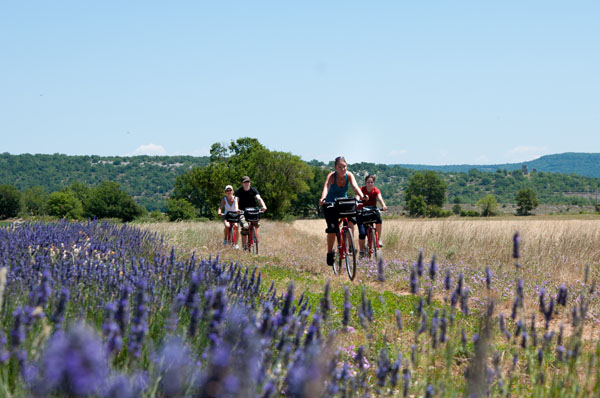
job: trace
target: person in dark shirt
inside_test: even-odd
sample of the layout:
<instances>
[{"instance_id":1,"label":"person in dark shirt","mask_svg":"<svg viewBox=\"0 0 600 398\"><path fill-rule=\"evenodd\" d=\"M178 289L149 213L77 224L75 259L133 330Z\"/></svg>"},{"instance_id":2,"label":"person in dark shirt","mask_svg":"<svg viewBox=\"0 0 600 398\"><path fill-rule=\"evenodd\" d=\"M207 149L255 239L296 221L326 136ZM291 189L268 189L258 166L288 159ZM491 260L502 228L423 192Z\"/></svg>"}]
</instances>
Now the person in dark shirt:
<instances>
[{"instance_id":1,"label":"person in dark shirt","mask_svg":"<svg viewBox=\"0 0 600 398\"><path fill-rule=\"evenodd\" d=\"M242 179L242 186L236 190L235 195L238 201L238 207L242 214L240 218L240 223L242 226L242 243L244 248L246 248L248 229L249 225L243 216L243 212L246 208L255 207L259 204L262 212L265 212L267 208L257 189L251 186L251 182L249 176L244 176ZM255 223L257 228L259 227L259 223Z\"/></svg>"}]
</instances>

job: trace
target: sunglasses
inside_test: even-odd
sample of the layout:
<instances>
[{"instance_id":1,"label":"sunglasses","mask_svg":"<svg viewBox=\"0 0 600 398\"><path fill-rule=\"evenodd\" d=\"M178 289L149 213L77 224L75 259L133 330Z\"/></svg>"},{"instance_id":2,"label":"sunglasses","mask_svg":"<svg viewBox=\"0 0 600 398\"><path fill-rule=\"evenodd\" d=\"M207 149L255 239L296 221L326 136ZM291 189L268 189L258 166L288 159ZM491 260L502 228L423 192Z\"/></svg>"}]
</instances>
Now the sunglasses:
<instances>
[{"instance_id":1,"label":"sunglasses","mask_svg":"<svg viewBox=\"0 0 600 398\"><path fill-rule=\"evenodd\" d=\"M232 189L226 189L225 192L232 192Z\"/></svg>"}]
</instances>

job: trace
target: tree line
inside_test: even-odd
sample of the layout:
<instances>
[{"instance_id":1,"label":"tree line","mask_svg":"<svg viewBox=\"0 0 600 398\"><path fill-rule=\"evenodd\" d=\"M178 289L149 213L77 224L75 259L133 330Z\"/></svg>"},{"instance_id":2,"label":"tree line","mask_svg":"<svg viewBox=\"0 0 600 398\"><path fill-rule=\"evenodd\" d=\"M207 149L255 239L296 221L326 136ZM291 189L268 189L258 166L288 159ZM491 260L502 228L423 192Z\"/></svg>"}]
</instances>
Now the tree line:
<instances>
[{"instance_id":1,"label":"tree line","mask_svg":"<svg viewBox=\"0 0 600 398\"><path fill-rule=\"evenodd\" d=\"M243 175L251 176L253 186L258 188L269 209L268 216L277 219L296 217L313 217L319 214L318 202L326 175L333 167L333 162L305 161L292 153L271 151L254 138L241 138L226 144L217 142L211 146L210 156L204 158L184 157L114 157L50 155L0 155L0 184L4 184L0 205L6 209L11 201L5 198L19 196L19 212L23 215L48 215L74 218L97 217L112 217L127 221L151 211L151 215L158 216L162 210L172 220L204 217L214 219L224 186L230 184L237 188ZM348 164L360 183L367 174L377 174L377 185L389 205L404 208L407 214L414 216L440 217L456 214L466 216L482 215L487 216L497 213L498 204L517 203L519 214L527 214L540 203L582 205L597 204L600 179L580 176L539 172L525 173L521 170L498 170L492 173L472 169L466 173L442 173L430 171L416 171L392 165L365 163ZM462 210L464 204L477 205L481 211ZM0 211L0 217L5 217L15 211ZM444 203L453 203L452 210L444 210ZM530 205L519 205L527 197ZM39 180L50 172L51 178ZM105 197L98 205L97 197ZM102 175L107 179L96 181ZM78 175L82 180L73 180ZM114 199L109 200L109 191Z\"/></svg>"}]
</instances>

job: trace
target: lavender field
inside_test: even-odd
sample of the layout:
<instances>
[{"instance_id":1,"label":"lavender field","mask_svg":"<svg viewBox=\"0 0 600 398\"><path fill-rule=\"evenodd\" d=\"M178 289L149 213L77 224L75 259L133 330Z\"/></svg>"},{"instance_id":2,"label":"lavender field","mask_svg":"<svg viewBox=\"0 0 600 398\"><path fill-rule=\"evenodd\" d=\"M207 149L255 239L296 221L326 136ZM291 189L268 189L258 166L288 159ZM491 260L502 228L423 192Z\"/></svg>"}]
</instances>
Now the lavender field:
<instances>
[{"instance_id":1,"label":"lavender field","mask_svg":"<svg viewBox=\"0 0 600 398\"><path fill-rule=\"evenodd\" d=\"M507 396L574 397L596 395L600 392L600 347L597 343L598 294L595 285L598 263L594 256L577 268L538 276L543 259L525 239L534 235L527 230L493 236L498 244L484 250L499 258L493 263L476 259L481 250L476 245L442 241L445 235L435 234L431 246L402 248L410 236L388 229L383 263L361 262L359 279L352 283L334 275L318 261L322 250L311 247L313 236L287 224L264 222L262 256L253 256L217 246L218 226L185 224L133 226L93 222L59 223L5 225L0 228L0 397L280 397ZM462 236L482 234L463 229ZM598 243L592 231L590 246Z\"/></svg>"}]
</instances>

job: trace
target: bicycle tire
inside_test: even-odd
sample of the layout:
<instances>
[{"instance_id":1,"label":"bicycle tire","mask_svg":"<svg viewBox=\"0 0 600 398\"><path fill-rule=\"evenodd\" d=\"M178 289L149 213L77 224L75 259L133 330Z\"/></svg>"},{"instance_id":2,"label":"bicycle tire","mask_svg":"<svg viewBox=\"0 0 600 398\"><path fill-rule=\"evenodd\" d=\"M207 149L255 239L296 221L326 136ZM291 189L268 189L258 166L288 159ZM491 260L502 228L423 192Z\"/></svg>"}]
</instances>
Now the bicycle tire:
<instances>
[{"instance_id":1,"label":"bicycle tire","mask_svg":"<svg viewBox=\"0 0 600 398\"><path fill-rule=\"evenodd\" d=\"M257 255L258 255L258 248L259 250L258 241L257 228L253 226L252 229L252 252Z\"/></svg>"},{"instance_id":2,"label":"bicycle tire","mask_svg":"<svg viewBox=\"0 0 600 398\"><path fill-rule=\"evenodd\" d=\"M332 267L335 275L339 275L342 266L343 256L342 257L343 250L343 246L341 240L340 242L340 237L339 232L336 236L337 248L337 250L333 252L336 253L337 251L337 259L334 258L334 261Z\"/></svg>"},{"instance_id":3,"label":"bicycle tire","mask_svg":"<svg viewBox=\"0 0 600 398\"><path fill-rule=\"evenodd\" d=\"M376 261L378 260L378 240L375 228L371 228L370 235L370 243L371 247L369 251L369 253L373 252L373 256Z\"/></svg>"},{"instance_id":4,"label":"bicycle tire","mask_svg":"<svg viewBox=\"0 0 600 398\"><path fill-rule=\"evenodd\" d=\"M354 280L356 273L356 267L357 263L356 252L354 245L352 230L346 229L344 236L346 249L346 254L345 263L347 272L350 280Z\"/></svg>"},{"instance_id":5,"label":"bicycle tire","mask_svg":"<svg viewBox=\"0 0 600 398\"><path fill-rule=\"evenodd\" d=\"M228 242L227 242L229 246L233 246L236 244L235 239L235 227L233 226L231 226L229 230L228 238Z\"/></svg>"}]
</instances>

